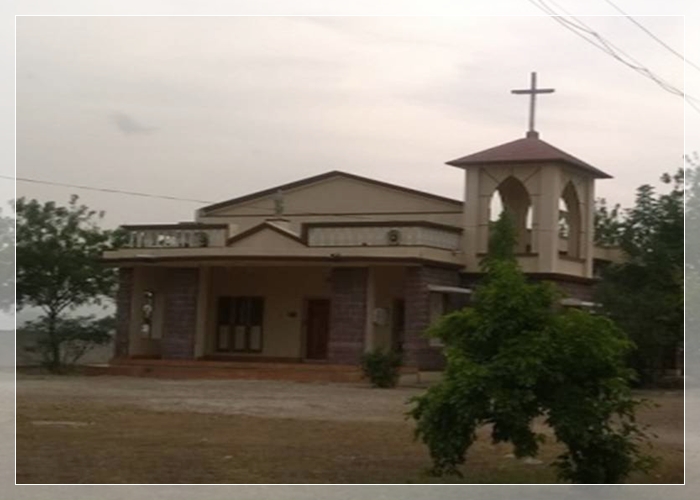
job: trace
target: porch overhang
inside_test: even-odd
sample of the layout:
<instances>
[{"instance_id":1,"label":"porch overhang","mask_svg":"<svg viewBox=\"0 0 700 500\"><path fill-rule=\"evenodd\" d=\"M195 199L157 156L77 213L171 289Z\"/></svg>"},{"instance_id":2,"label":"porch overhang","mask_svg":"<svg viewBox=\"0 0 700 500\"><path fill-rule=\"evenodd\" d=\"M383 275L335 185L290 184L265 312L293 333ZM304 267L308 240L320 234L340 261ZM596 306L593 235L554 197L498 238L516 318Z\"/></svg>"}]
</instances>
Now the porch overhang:
<instances>
[{"instance_id":1,"label":"porch overhang","mask_svg":"<svg viewBox=\"0 0 700 500\"><path fill-rule=\"evenodd\" d=\"M255 252L242 252L234 247L187 248L126 248L105 252L102 259L105 264L117 266L150 265L172 265L176 262L178 266L223 265L240 266L250 265L254 266L267 265L370 265L374 262L379 264L414 265L427 264L458 269L462 268L461 256L459 252L429 247L403 247L378 248L370 247L326 247L318 248L308 247L302 252L293 253L268 249Z\"/></svg>"}]
</instances>

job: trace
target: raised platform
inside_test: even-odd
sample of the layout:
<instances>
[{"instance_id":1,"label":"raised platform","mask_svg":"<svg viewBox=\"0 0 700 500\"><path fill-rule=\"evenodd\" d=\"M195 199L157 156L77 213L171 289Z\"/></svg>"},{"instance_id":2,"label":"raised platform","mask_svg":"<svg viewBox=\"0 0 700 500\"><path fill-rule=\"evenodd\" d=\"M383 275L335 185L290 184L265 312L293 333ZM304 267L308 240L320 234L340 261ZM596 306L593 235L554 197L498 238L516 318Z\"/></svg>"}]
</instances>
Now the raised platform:
<instances>
[{"instance_id":1,"label":"raised platform","mask_svg":"<svg viewBox=\"0 0 700 500\"><path fill-rule=\"evenodd\" d=\"M112 375L180 379L241 379L264 380L283 380L299 382L360 382L363 378L361 369L355 366L326 364L318 363L237 361L187 360L135 359L114 359L109 364L99 365L86 365L81 369L85 375ZM401 372L408 374L417 373L416 369L404 368Z\"/></svg>"}]
</instances>

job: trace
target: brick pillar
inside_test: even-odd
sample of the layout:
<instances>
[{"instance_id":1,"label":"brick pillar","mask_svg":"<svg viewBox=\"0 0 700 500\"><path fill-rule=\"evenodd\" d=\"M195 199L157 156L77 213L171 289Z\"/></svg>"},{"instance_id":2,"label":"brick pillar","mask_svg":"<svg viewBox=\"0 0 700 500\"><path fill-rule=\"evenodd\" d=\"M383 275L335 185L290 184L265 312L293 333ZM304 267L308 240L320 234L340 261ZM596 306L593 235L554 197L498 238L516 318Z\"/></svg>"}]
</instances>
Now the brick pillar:
<instances>
[{"instance_id":1,"label":"brick pillar","mask_svg":"<svg viewBox=\"0 0 700 500\"><path fill-rule=\"evenodd\" d=\"M134 281L134 268L118 268L118 287L116 301L116 331L114 345L114 358L126 358L129 354L129 344L131 317L131 312Z\"/></svg>"},{"instance_id":2,"label":"brick pillar","mask_svg":"<svg viewBox=\"0 0 700 500\"><path fill-rule=\"evenodd\" d=\"M430 293L427 285L459 286L460 278L457 270L453 270L433 267L422 266L406 268L405 291L405 324L404 353L404 362L406 366L412 366L424 370L438 370L444 368L444 359L441 348L429 346L429 340L423 336L430 322Z\"/></svg>"},{"instance_id":3,"label":"brick pillar","mask_svg":"<svg viewBox=\"0 0 700 500\"><path fill-rule=\"evenodd\" d=\"M195 342L199 275L199 270L195 268L172 268L167 270L165 293L165 300L163 328L163 336L161 342L161 351L163 359L193 359Z\"/></svg>"},{"instance_id":4,"label":"brick pillar","mask_svg":"<svg viewBox=\"0 0 700 500\"><path fill-rule=\"evenodd\" d=\"M328 351L328 362L342 364L359 364L364 348L366 321L366 315L368 268L334 268L331 272L331 306Z\"/></svg>"}]
</instances>

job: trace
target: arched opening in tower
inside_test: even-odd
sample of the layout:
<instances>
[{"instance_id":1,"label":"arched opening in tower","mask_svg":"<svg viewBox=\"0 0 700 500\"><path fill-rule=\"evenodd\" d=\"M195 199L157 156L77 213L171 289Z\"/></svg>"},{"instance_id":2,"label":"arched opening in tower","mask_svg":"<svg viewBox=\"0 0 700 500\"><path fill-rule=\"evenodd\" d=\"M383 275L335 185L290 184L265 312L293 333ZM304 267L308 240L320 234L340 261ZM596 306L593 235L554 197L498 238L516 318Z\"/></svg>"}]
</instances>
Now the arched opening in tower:
<instances>
[{"instance_id":1,"label":"arched opening in tower","mask_svg":"<svg viewBox=\"0 0 700 500\"><path fill-rule=\"evenodd\" d=\"M516 248L515 249L516 253L532 253L532 226L533 216L531 200L527 190L521 181L511 176L500 183L492 195L490 206L490 215L489 220L492 222L496 221L504 210L508 211L514 224L517 238Z\"/></svg>"},{"instance_id":2,"label":"arched opening in tower","mask_svg":"<svg viewBox=\"0 0 700 500\"><path fill-rule=\"evenodd\" d=\"M582 229L581 212L579 198L576 189L572 183L568 182L562 191L559 203L559 236L562 241L560 248L560 252L564 255L575 258L580 258L581 254L581 233Z\"/></svg>"}]
</instances>

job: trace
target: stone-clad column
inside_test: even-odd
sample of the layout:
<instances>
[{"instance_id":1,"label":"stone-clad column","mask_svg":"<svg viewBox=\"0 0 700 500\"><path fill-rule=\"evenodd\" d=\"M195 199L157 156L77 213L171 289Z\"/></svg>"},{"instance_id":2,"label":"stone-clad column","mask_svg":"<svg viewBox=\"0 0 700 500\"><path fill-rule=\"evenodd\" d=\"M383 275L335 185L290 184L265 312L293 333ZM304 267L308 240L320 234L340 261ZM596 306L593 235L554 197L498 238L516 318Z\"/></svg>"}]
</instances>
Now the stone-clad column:
<instances>
[{"instance_id":1,"label":"stone-clad column","mask_svg":"<svg viewBox=\"0 0 700 500\"><path fill-rule=\"evenodd\" d=\"M161 345L162 359L194 359L195 338L197 326L197 303L199 279L199 270L195 268L169 268L167 272L165 291L165 302L162 340Z\"/></svg>"},{"instance_id":2,"label":"stone-clad column","mask_svg":"<svg viewBox=\"0 0 700 500\"><path fill-rule=\"evenodd\" d=\"M561 189L560 180L561 172L559 168L553 165L543 166L541 173L541 194L538 201L539 206L534 208L533 216L537 225L537 232L538 272L556 272L558 259L559 237L559 202L561 195Z\"/></svg>"},{"instance_id":3,"label":"stone-clad column","mask_svg":"<svg viewBox=\"0 0 700 500\"><path fill-rule=\"evenodd\" d=\"M459 286L460 278L457 270L423 266L406 268L405 291L405 326L404 349L404 364L424 370L438 370L444 368L444 358L441 347L430 347L429 341L424 335L425 331L430 324L430 293L428 285Z\"/></svg>"},{"instance_id":4,"label":"stone-clad column","mask_svg":"<svg viewBox=\"0 0 700 500\"><path fill-rule=\"evenodd\" d=\"M207 316L211 299L210 296L210 287L212 272L212 268L208 266L202 266L199 271L197 308L196 331L194 354L195 358L200 358L207 353Z\"/></svg>"},{"instance_id":5,"label":"stone-clad column","mask_svg":"<svg viewBox=\"0 0 700 500\"><path fill-rule=\"evenodd\" d=\"M131 312L133 296L134 280L134 268L129 268L123 267L118 269L118 287L116 301L116 328L114 348L114 358L124 358L129 356L129 340L131 328Z\"/></svg>"},{"instance_id":6,"label":"stone-clad column","mask_svg":"<svg viewBox=\"0 0 700 500\"><path fill-rule=\"evenodd\" d=\"M464 264L467 269L476 269L478 265L479 240L480 234L480 206L481 202L480 183L480 177L481 169L466 169L465 174L465 202L463 206L463 211L462 220L463 228L461 246L464 257Z\"/></svg>"},{"instance_id":7,"label":"stone-clad column","mask_svg":"<svg viewBox=\"0 0 700 500\"><path fill-rule=\"evenodd\" d=\"M368 268L340 268L331 269L331 302L330 323L328 347L328 362L338 364L359 364L364 348L366 329Z\"/></svg>"}]
</instances>

